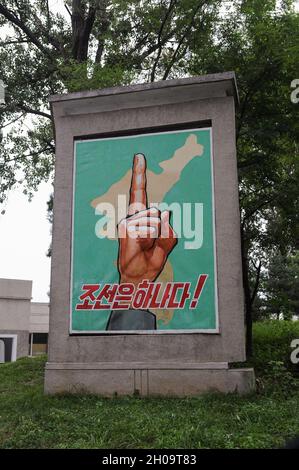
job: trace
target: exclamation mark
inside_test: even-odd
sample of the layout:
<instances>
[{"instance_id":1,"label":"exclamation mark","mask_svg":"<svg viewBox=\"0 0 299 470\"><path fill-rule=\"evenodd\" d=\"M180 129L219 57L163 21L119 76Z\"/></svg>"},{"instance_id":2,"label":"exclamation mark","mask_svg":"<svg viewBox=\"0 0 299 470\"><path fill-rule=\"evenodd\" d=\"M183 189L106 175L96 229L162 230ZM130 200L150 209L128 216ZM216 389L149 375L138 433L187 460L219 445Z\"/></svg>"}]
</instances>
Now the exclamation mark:
<instances>
[{"instance_id":1,"label":"exclamation mark","mask_svg":"<svg viewBox=\"0 0 299 470\"><path fill-rule=\"evenodd\" d=\"M190 308L192 309L196 308L205 283L208 276L207 274L203 274L199 276L193 298L190 304Z\"/></svg>"}]
</instances>

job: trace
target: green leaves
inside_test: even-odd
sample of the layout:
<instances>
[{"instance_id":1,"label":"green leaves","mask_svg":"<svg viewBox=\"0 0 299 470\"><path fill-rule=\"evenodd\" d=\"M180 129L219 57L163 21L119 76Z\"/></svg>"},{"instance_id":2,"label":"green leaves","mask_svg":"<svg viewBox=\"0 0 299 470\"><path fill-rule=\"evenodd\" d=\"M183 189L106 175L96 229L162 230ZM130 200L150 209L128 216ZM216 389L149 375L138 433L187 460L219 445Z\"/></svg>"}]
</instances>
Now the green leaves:
<instances>
[{"instance_id":1,"label":"green leaves","mask_svg":"<svg viewBox=\"0 0 299 470\"><path fill-rule=\"evenodd\" d=\"M228 70L236 70L240 99L240 105L237 115L237 149L239 172L241 217L244 245L244 259L248 265L243 268L249 270L249 291L252 295L257 278L256 267L261 261L263 270L267 269L268 261L275 250L286 252L296 246L299 234L298 214L299 202L299 192L298 113L299 109L290 100L290 82L299 75L298 59L298 45L299 15L293 12L292 2L285 2L279 7L278 2L272 1L261 2L254 1L230 2L233 7L229 17L223 16L216 26L217 44L207 51L198 43L194 45L190 67L191 74Z\"/></svg>"},{"instance_id":2,"label":"green leaves","mask_svg":"<svg viewBox=\"0 0 299 470\"><path fill-rule=\"evenodd\" d=\"M295 315L299 315L299 253L298 251L293 254L283 254L278 253L270 259L268 273L264 276L263 285L264 298L263 305L266 310L266 313L278 316L282 315L286 319L291 319Z\"/></svg>"},{"instance_id":3,"label":"green leaves","mask_svg":"<svg viewBox=\"0 0 299 470\"><path fill-rule=\"evenodd\" d=\"M4 5L0 5L0 24L6 27L2 31L0 45L0 76L7 85L7 105L0 109L0 126L5 126L5 136L0 149L1 201L20 178L24 181L25 189L29 194L36 189L38 182L51 177L53 173L53 140L48 122L42 117L50 118L48 96L57 93L85 90L158 79L185 74L190 46L196 36L206 43L212 42L212 23L221 2L213 0L164 0L160 2L137 0L107 0L100 2L81 0L74 2L65 2L65 7L58 11L45 8L44 2L36 2L7 0Z\"/></svg>"},{"instance_id":4,"label":"green leaves","mask_svg":"<svg viewBox=\"0 0 299 470\"><path fill-rule=\"evenodd\" d=\"M240 190L241 219L246 263L244 269L249 269L247 292L255 293L257 267L262 261L262 270L266 269L273 250L284 252L298 246L299 232L299 146L299 106L290 101L290 82L299 76L298 58L299 54L299 14L294 12L292 1L210 0L134 0L76 1L81 16L74 21L73 2L65 2L66 7L59 12L45 9L42 2L19 1L7 0L4 7L0 4L0 25L5 25L0 44L0 76L6 84L7 105L0 108L0 126L4 126L4 138L0 146L0 200L4 199L8 190L20 180L24 181L26 191L31 195L40 181L52 177L54 161L54 147L48 100L50 94L99 88L145 81L235 70L241 99L237 115L237 144ZM87 60L82 59L87 50Z\"/></svg>"}]
</instances>

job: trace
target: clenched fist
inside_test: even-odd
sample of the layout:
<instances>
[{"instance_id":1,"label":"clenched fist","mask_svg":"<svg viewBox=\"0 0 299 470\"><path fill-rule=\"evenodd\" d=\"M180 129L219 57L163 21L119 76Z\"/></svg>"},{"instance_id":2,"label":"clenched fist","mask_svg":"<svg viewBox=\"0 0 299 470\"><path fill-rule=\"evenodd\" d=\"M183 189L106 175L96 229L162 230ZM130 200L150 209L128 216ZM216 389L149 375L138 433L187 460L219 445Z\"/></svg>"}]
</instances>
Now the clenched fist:
<instances>
[{"instance_id":1,"label":"clenched fist","mask_svg":"<svg viewBox=\"0 0 299 470\"><path fill-rule=\"evenodd\" d=\"M156 207L148 208L146 188L146 160L143 154L136 154L134 157L129 201L128 214L126 218L120 221L118 228L119 247L118 266L120 277L120 283L132 283L137 286L142 280L154 281L158 276L162 270L169 254L177 243L177 237L170 224L169 219L170 215L168 211L160 212Z\"/></svg>"}]
</instances>

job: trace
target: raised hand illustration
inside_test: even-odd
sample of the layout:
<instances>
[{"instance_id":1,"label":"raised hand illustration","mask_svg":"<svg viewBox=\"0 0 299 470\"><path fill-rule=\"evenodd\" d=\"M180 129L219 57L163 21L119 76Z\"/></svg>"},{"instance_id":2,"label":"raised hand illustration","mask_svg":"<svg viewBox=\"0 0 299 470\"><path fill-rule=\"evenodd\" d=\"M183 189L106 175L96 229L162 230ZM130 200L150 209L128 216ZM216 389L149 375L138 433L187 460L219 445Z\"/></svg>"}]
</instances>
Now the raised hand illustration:
<instances>
[{"instance_id":1,"label":"raised hand illustration","mask_svg":"<svg viewBox=\"0 0 299 470\"><path fill-rule=\"evenodd\" d=\"M186 138L185 143L175 151L171 157L160 162L161 173L156 173L149 169L146 170L146 158L141 154L137 155L133 162L133 168L128 170L119 180L112 184L108 190L92 200L91 205L95 210L100 204L109 202L113 207L118 207L118 195L126 194L129 187L132 201L138 204L129 209L125 220L118 219L118 237L121 233L126 235L128 229L133 236L133 231L137 235L137 225L133 218L129 221L130 217L138 216L139 212L147 209L147 200L157 205L163 201L165 196L180 179L183 171L190 161L194 158L203 156L204 148L197 140L197 136L191 132ZM135 284L146 274L149 279L154 279L164 285L168 282L172 282L174 277L173 268L168 256L173 247L169 241L170 245L168 248L167 236L162 244L165 249L159 250L160 242L154 239L147 240L140 236L138 243L131 240L131 238L119 238L119 253L118 260L114 262L119 266L120 282L131 282ZM158 219L157 230L169 225L169 217L167 213L160 214L153 211L143 216L152 219ZM157 320L161 320L165 326L172 319L173 309L157 309L153 311ZM150 229L141 228L140 232L148 231L153 233L154 223ZM100 236L110 236L101 231ZM153 244L156 250L153 258ZM131 221L130 228L126 226ZM135 177L140 174L139 180ZM133 178L132 169L135 174ZM111 238L115 240L115 235ZM167 247L169 250L167 255Z\"/></svg>"},{"instance_id":2,"label":"raised hand illustration","mask_svg":"<svg viewBox=\"0 0 299 470\"><path fill-rule=\"evenodd\" d=\"M170 253L177 243L177 237L170 223L170 215L168 211L161 212L155 207L148 208L146 182L146 160L144 154L135 154L133 162L132 175L129 200L128 213L126 218L120 221L118 225L119 250L118 263L118 267L120 275L120 283L129 282L135 285L145 279L153 282L158 276L162 270Z\"/></svg>"},{"instance_id":3,"label":"raised hand illustration","mask_svg":"<svg viewBox=\"0 0 299 470\"><path fill-rule=\"evenodd\" d=\"M187 138L183 146L177 149L171 157L160 162L159 167L160 165L161 172L157 173L151 170L147 170L147 194L151 203L157 204L163 201L165 196L168 192L180 179L182 172L192 159L203 155L204 149L203 145L198 143L196 135L191 133ZM131 178L131 168L123 176L123 177L110 186L110 188L105 192L91 201L91 206L95 209L100 203L110 203L113 207L117 207L118 203L118 195L126 193L130 184Z\"/></svg>"}]
</instances>

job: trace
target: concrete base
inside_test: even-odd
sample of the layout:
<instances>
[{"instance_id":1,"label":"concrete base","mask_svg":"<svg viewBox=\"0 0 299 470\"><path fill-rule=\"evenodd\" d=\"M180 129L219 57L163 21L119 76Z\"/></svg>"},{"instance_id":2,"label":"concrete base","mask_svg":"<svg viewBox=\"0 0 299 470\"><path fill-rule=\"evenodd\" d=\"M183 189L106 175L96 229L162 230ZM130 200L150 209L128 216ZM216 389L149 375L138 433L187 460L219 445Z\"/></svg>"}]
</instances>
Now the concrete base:
<instances>
[{"instance_id":1,"label":"concrete base","mask_svg":"<svg viewBox=\"0 0 299 470\"><path fill-rule=\"evenodd\" d=\"M49 394L64 393L81 393L98 394L104 396L129 395L152 396L194 396L205 392L216 391L225 393L236 392L240 394L247 394L255 390L255 378L253 369L229 369L227 363L206 363L202 364L190 363L161 363L149 364L135 363L47 363L45 374L45 393Z\"/></svg>"}]
</instances>

